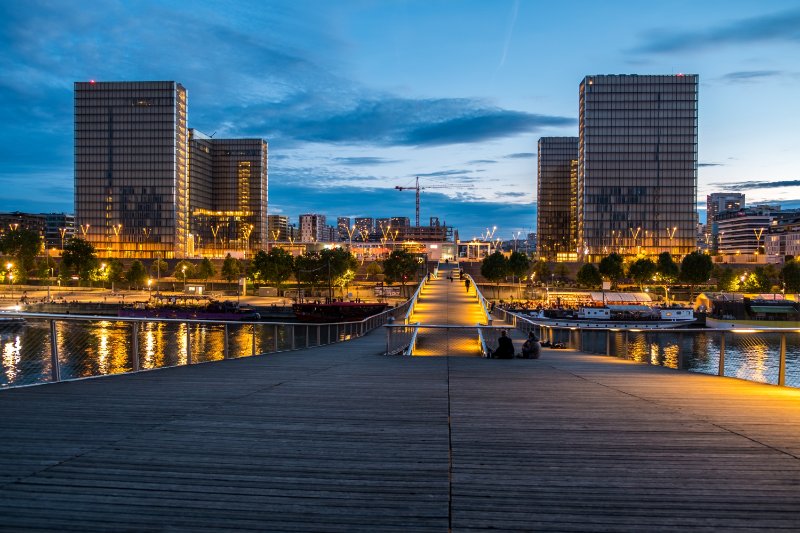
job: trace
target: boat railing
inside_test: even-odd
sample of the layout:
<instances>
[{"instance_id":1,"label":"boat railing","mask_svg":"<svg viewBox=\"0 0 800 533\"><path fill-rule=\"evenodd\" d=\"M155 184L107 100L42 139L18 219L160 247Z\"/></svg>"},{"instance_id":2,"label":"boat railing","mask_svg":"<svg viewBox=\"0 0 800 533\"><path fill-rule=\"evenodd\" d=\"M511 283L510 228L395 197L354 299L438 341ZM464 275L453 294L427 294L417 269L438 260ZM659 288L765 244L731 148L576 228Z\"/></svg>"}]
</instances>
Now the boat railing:
<instances>
[{"instance_id":1,"label":"boat railing","mask_svg":"<svg viewBox=\"0 0 800 533\"><path fill-rule=\"evenodd\" d=\"M407 301L360 321L321 323L293 323L281 322L152 318L42 313L4 312L0 316L21 319L15 323L0 323L0 347L4 354L0 367L0 389L4 388L125 373L295 350L331 344L360 337L386 324L401 320L407 312L412 300Z\"/></svg>"},{"instance_id":2,"label":"boat railing","mask_svg":"<svg viewBox=\"0 0 800 533\"><path fill-rule=\"evenodd\" d=\"M533 330L542 342L588 353L618 357L645 363L701 373L738 378L783 386L800 387L800 328L770 327L748 327L725 329L686 327L647 328L612 323L605 325L583 326L558 324L556 320L544 321L530 318L497 307L493 313L500 320L526 334Z\"/></svg>"}]
</instances>

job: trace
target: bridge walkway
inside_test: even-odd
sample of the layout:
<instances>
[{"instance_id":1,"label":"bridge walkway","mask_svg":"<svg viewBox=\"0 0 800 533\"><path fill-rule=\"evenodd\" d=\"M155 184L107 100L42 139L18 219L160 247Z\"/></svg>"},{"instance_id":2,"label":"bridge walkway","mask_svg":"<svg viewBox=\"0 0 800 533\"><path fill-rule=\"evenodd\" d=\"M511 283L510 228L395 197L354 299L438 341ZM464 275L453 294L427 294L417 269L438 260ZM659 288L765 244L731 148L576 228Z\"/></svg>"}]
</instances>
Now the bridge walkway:
<instances>
[{"instance_id":1,"label":"bridge walkway","mask_svg":"<svg viewBox=\"0 0 800 533\"><path fill-rule=\"evenodd\" d=\"M423 289L420 300L411 318L411 323L418 322L423 325L466 326L462 328L446 329L421 328L418 336L414 356L437 356L445 354L453 356L480 356L480 348L475 324L486 324L486 317L477 299L473 285L467 292L464 281L458 278L458 264L440 264L438 278L432 278Z\"/></svg>"},{"instance_id":2,"label":"bridge walkway","mask_svg":"<svg viewBox=\"0 0 800 533\"><path fill-rule=\"evenodd\" d=\"M800 391L686 372L563 350L544 350L540 360L500 360L469 357L381 357L384 339L381 331L353 341L312 349L0 392L0 515L3 529L71 531L476 531L490 529L512 531L743 531L800 529Z\"/></svg>"}]
</instances>

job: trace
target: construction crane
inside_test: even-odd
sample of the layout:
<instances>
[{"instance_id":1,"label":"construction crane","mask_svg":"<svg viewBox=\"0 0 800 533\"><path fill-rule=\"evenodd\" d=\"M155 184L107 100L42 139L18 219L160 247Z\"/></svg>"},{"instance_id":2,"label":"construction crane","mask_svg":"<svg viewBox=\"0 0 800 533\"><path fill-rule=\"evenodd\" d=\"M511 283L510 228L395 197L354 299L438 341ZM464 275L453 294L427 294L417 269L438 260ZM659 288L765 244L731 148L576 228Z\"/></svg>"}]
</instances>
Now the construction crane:
<instances>
[{"instance_id":1,"label":"construction crane","mask_svg":"<svg viewBox=\"0 0 800 533\"><path fill-rule=\"evenodd\" d=\"M447 185L431 185L423 187L420 187L419 182L419 177L416 177L416 185L412 187L395 186L395 189L400 191L407 190L416 190L416 216L415 223L416 227L420 227L420 191L424 189L437 188L449 188L453 186Z\"/></svg>"}]
</instances>

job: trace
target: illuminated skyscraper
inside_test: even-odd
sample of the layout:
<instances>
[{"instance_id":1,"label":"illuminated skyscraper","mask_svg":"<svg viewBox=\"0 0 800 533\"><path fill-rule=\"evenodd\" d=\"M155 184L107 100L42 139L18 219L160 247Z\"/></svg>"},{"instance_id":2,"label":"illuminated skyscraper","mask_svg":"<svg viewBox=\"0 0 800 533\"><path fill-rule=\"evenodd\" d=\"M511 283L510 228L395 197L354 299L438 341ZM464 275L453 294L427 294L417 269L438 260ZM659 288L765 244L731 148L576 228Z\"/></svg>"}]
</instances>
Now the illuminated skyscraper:
<instances>
[{"instance_id":1,"label":"illuminated skyscraper","mask_svg":"<svg viewBox=\"0 0 800 533\"><path fill-rule=\"evenodd\" d=\"M628 255L644 254L652 257L663 251L682 256L696 249L696 227L698 75L610 75L588 76L580 83L579 134L579 160L577 177L578 255L593 262L613 251Z\"/></svg>"},{"instance_id":2,"label":"illuminated skyscraper","mask_svg":"<svg viewBox=\"0 0 800 533\"><path fill-rule=\"evenodd\" d=\"M90 82L74 83L74 124L76 236L90 241L101 256L116 257L184 257L187 253L188 217L188 186L187 92L184 87L173 81L141 82Z\"/></svg>"},{"instance_id":3,"label":"illuminated skyscraper","mask_svg":"<svg viewBox=\"0 0 800 533\"><path fill-rule=\"evenodd\" d=\"M538 236L537 249L539 257L549 260L577 260L577 210L576 201L577 189L578 137L543 137L538 142L537 191L537 230Z\"/></svg>"}]
</instances>

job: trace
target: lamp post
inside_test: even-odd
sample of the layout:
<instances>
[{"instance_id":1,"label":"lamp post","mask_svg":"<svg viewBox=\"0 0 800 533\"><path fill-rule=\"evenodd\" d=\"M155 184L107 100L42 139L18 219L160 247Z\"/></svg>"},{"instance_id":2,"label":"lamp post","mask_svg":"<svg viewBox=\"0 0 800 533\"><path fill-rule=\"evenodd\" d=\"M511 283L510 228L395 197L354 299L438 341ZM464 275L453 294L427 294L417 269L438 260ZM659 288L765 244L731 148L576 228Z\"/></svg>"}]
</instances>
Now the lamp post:
<instances>
[{"instance_id":1,"label":"lamp post","mask_svg":"<svg viewBox=\"0 0 800 533\"><path fill-rule=\"evenodd\" d=\"M273 240L276 244L278 242L280 234L280 228L273 230L270 232L273 238ZM269 249L269 245L267 248Z\"/></svg>"},{"instance_id":2,"label":"lamp post","mask_svg":"<svg viewBox=\"0 0 800 533\"><path fill-rule=\"evenodd\" d=\"M756 237L757 242L756 243L756 255L758 255L760 248L760 240L764 230L763 226L762 228L754 228L753 230Z\"/></svg>"},{"instance_id":3,"label":"lamp post","mask_svg":"<svg viewBox=\"0 0 800 533\"><path fill-rule=\"evenodd\" d=\"M90 227L90 224L81 224L80 227L84 241L86 238L87 234Z\"/></svg>"},{"instance_id":4,"label":"lamp post","mask_svg":"<svg viewBox=\"0 0 800 533\"><path fill-rule=\"evenodd\" d=\"M677 230L677 227L673 227L671 228L666 228L669 238L669 242L670 254L674 254L673 247L673 239L675 234Z\"/></svg>"},{"instance_id":5,"label":"lamp post","mask_svg":"<svg viewBox=\"0 0 800 533\"><path fill-rule=\"evenodd\" d=\"M214 257L218 257L217 246L217 238L218 232L220 228L220 224L216 224L211 226L210 227L211 231L214 238Z\"/></svg>"},{"instance_id":6,"label":"lamp post","mask_svg":"<svg viewBox=\"0 0 800 533\"><path fill-rule=\"evenodd\" d=\"M152 283L153 281L151 277L147 282L148 288L148 298L149 300L152 299Z\"/></svg>"},{"instance_id":7,"label":"lamp post","mask_svg":"<svg viewBox=\"0 0 800 533\"><path fill-rule=\"evenodd\" d=\"M517 231L516 233L512 233L512 237L514 238L514 250L516 253L517 249L517 242L519 237L521 233L521 231Z\"/></svg>"},{"instance_id":8,"label":"lamp post","mask_svg":"<svg viewBox=\"0 0 800 533\"><path fill-rule=\"evenodd\" d=\"M245 237L245 245L244 256L246 259L250 247L249 243L249 239L254 227L252 224L248 224L243 227L242 231Z\"/></svg>"},{"instance_id":9,"label":"lamp post","mask_svg":"<svg viewBox=\"0 0 800 533\"><path fill-rule=\"evenodd\" d=\"M186 272L186 267L187 266L183 265L181 270L184 278L184 282L183 287L184 291L182 292L186 293L186 281L187 277Z\"/></svg>"},{"instance_id":10,"label":"lamp post","mask_svg":"<svg viewBox=\"0 0 800 533\"><path fill-rule=\"evenodd\" d=\"M11 298L13 301L13 274L11 270L13 266L13 264L9 262L6 265L6 275L9 280L9 283L11 288L10 293L11 291Z\"/></svg>"},{"instance_id":11,"label":"lamp post","mask_svg":"<svg viewBox=\"0 0 800 533\"><path fill-rule=\"evenodd\" d=\"M352 248L352 237L355 231L356 227L357 226L353 225L349 228L345 228L348 234L349 241L349 245L348 250L349 252Z\"/></svg>"},{"instance_id":12,"label":"lamp post","mask_svg":"<svg viewBox=\"0 0 800 533\"><path fill-rule=\"evenodd\" d=\"M60 227L59 230L60 235L61 239L61 249L63 253L64 248L64 244L65 236L67 229L66 227Z\"/></svg>"}]
</instances>

